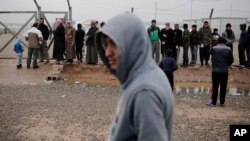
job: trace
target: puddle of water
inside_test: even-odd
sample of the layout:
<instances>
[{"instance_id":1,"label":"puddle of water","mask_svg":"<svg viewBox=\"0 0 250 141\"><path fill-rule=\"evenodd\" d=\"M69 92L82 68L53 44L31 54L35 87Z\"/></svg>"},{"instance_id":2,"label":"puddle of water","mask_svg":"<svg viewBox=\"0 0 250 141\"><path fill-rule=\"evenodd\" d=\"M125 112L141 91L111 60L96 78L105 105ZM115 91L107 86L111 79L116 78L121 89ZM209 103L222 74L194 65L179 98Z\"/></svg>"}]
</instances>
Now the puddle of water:
<instances>
[{"instance_id":1,"label":"puddle of water","mask_svg":"<svg viewBox=\"0 0 250 141\"><path fill-rule=\"evenodd\" d=\"M200 95L207 94L211 94L211 88L197 87L191 88L193 87L184 87L176 86L175 89L174 93L177 94L195 94ZM230 88L227 89L227 93L228 95L237 96L250 96L250 88L248 89L231 88Z\"/></svg>"}]
</instances>

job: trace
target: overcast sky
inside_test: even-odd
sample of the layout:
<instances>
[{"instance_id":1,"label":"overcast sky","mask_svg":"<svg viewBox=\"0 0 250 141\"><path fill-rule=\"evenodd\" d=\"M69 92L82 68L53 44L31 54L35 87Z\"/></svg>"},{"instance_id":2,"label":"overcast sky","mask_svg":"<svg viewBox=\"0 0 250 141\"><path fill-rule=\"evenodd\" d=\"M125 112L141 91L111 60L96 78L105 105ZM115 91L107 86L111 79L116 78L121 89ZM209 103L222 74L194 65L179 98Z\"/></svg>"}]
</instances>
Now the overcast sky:
<instances>
[{"instance_id":1,"label":"overcast sky","mask_svg":"<svg viewBox=\"0 0 250 141\"><path fill-rule=\"evenodd\" d=\"M157 1L157 20L160 21L165 22L169 21L174 22L181 21L185 19L190 19L191 15L191 1L193 6L193 19L205 18L209 17L210 12L212 7L214 9L214 13L213 17L250 17L250 0L76 0L70 0L73 10L73 18L77 21L84 21L90 19L96 19L100 21L106 21L110 18L115 15L126 11L130 11L131 7L134 7L134 13L140 17L144 22L151 21L155 16L155 5L156 1ZM37 10L33 0L0 0L0 11L20 11L24 10L28 11L32 11ZM57 11L68 11L67 0L37 0L41 6L42 10ZM0 21L9 22L13 22L19 20L22 18L27 19L27 17L19 15L5 16L7 15L0 14ZM50 15L52 17L56 15Z\"/></svg>"}]
</instances>

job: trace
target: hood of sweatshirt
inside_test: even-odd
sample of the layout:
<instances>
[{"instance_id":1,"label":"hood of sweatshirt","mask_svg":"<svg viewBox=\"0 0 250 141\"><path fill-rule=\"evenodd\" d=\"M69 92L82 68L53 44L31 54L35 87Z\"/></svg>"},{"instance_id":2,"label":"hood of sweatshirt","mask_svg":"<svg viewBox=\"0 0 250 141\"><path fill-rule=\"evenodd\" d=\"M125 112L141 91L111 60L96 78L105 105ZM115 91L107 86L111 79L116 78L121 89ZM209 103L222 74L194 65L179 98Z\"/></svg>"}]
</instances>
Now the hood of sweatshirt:
<instances>
[{"instance_id":1,"label":"hood of sweatshirt","mask_svg":"<svg viewBox=\"0 0 250 141\"><path fill-rule=\"evenodd\" d=\"M152 58L152 49L151 44L149 40L148 34L143 24L139 18L130 13L125 13L114 17L114 18L110 19L107 23L96 35L95 41L97 49L99 53L102 60L107 67L118 79L122 85L123 88L141 73L148 69L158 67ZM105 54L103 39L103 35L107 35L109 37L114 41L118 48L119 52L117 70L112 70L108 60Z\"/></svg>"}]
</instances>

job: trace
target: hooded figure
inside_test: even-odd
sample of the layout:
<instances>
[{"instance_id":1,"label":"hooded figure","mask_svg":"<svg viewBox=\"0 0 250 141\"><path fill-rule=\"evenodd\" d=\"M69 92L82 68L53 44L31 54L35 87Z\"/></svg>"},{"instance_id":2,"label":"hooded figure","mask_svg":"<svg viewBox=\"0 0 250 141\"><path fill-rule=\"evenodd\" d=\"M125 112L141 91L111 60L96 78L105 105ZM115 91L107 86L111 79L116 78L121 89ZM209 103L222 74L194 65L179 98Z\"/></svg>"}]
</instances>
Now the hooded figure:
<instances>
[{"instance_id":1,"label":"hooded figure","mask_svg":"<svg viewBox=\"0 0 250 141\"><path fill-rule=\"evenodd\" d=\"M169 83L163 71L156 64L152 57L152 47L147 33L142 22L137 17L130 13L124 13L113 18L96 34L95 41L97 49L102 60L106 66L118 79L121 85L121 93L122 93L115 119L112 125L112 129L109 140L112 141L166 141L172 140L172 130L173 108L174 101L172 91ZM117 55L117 66L114 70L114 63L107 55L107 49L109 46L106 42L107 37L112 40L113 44L115 44L118 54Z\"/></svg>"}]
</instances>

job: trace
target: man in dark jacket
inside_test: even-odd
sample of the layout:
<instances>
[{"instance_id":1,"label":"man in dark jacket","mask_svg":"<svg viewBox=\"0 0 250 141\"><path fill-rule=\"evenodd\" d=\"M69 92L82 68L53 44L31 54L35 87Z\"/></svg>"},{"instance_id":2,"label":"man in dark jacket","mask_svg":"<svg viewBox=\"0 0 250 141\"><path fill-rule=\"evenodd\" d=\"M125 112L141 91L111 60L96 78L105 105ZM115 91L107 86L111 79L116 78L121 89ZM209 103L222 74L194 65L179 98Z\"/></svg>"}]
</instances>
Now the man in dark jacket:
<instances>
[{"instance_id":1,"label":"man in dark jacket","mask_svg":"<svg viewBox=\"0 0 250 141\"><path fill-rule=\"evenodd\" d=\"M170 28L170 23L166 23L165 26L166 27L162 29L160 33L161 45L161 49L162 57L165 57L166 55L167 50L169 49L173 50L173 31L171 27Z\"/></svg>"},{"instance_id":2,"label":"man in dark jacket","mask_svg":"<svg viewBox=\"0 0 250 141\"><path fill-rule=\"evenodd\" d=\"M46 60L45 64L49 63L49 55L48 50L47 41L49 37L49 33L50 35L49 31L48 26L44 24L44 19L42 18L40 18L40 23L38 28L41 32L43 37L43 41L40 48L40 62L43 62L45 58Z\"/></svg>"},{"instance_id":3,"label":"man in dark jacket","mask_svg":"<svg viewBox=\"0 0 250 141\"><path fill-rule=\"evenodd\" d=\"M206 104L209 106L215 106L217 102L218 90L219 86L220 88L220 105L223 106L224 106L226 93L228 78L228 70L230 66L233 62L234 60L232 52L230 48L226 46L226 41L224 38L220 37L218 43L219 44L211 49L212 61L212 92L211 101Z\"/></svg>"},{"instance_id":4,"label":"man in dark jacket","mask_svg":"<svg viewBox=\"0 0 250 141\"><path fill-rule=\"evenodd\" d=\"M188 25L186 24L183 25L184 30L183 35L183 62L182 66L184 67L188 67L189 60L188 53L189 48L190 44L190 31L188 29Z\"/></svg>"},{"instance_id":5,"label":"man in dark jacket","mask_svg":"<svg viewBox=\"0 0 250 141\"><path fill-rule=\"evenodd\" d=\"M174 105L173 94L169 83L164 73L155 62L152 57L152 47L142 21L132 13L124 13L110 19L104 27L97 33L95 41L98 51L102 60L108 69L116 76L120 83L122 92L120 102L117 111L116 116L113 121L112 130L109 137L109 141L172 141L173 107ZM130 22L123 22L128 21Z\"/></svg>"},{"instance_id":6,"label":"man in dark jacket","mask_svg":"<svg viewBox=\"0 0 250 141\"><path fill-rule=\"evenodd\" d=\"M197 55L198 47L200 43L200 39L199 32L197 30L197 25L192 25L192 31L190 37L190 45L192 57L192 61L191 61L190 65L196 65L197 59Z\"/></svg>"},{"instance_id":7,"label":"man in dark jacket","mask_svg":"<svg viewBox=\"0 0 250 141\"><path fill-rule=\"evenodd\" d=\"M200 56L201 66L203 66L204 62L205 59L205 64L206 66L210 65L208 63L210 56L209 51L210 53L210 49L212 42L212 31L208 24L208 21L205 21L203 26L204 27L200 28L199 32L201 39L200 52Z\"/></svg>"},{"instance_id":8,"label":"man in dark jacket","mask_svg":"<svg viewBox=\"0 0 250 141\"><path fill-rule=\"evenodd\" d=\"M247 36L247 46L246 44L247 48L247 62L246 66L249 67L250 67L250 26L248 27Z\"/></svg>"},{"instance_id":9,"label":"man in dark jacket","mask_svg":"<svg viewBox=\"0 0 250 141\"><path fill-rule=\"evenodd\" d=\"M179 25L177 24L175 24L173 34L174 34L173 37L173 45L174 47L172 51L173 51L173 57L178 63L179 59L180 46L182 46L182 32L179 28Z\"/></svg>"},{"instance_id":10,"label":"man in dark jacket","mask_svg":"<svg viewBox=\"0 0 250 141\"><path fill-rule=\"evenodd\" d=\"M226 26L226 30L222 33L222 37L227 40L227 41L226 45L231 48L232 52L233 52L233 43L235 40L235 35L233 31L232 30L232 25L229 23L227 23Z\"/></svg>"},{"instance_id":11,"label":"man in dark jacket","mask_svg":"<svg viewBox=\"0 0 250 141\"><path fill-rule=\"evenodd\" d=\"M238 48L239 62L240 65L246 65L247 48L247 37L246 24L240 24L240 28L241 32L239 42Z\"/></svg>"},{"instance_id":12,"label":"man in dark jacket","mask_svg":"<svg viewBox=\"0 0 250 141\"><path fill-rule=\"evenodd\" d=\"M76 54L78 61L82 62L82 51L84 43L85 32L86 31L82 30L82 25L80 24L78 24L77 27L78 28L76 32L75 40L76 46Z\"/></svg>"}]
</instances>

